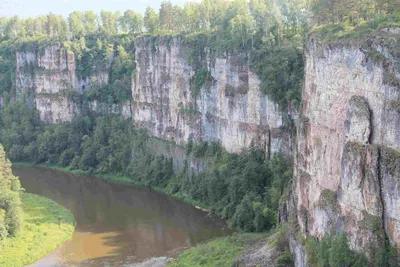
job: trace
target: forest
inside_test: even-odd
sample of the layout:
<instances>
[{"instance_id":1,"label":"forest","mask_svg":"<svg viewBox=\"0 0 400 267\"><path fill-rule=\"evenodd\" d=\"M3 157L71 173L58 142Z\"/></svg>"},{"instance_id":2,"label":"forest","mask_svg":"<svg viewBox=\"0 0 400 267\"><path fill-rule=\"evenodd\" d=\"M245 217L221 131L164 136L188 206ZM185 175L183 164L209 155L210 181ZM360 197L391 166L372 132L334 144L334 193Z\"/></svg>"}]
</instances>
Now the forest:
<instances>
[{"instance_id":1,"label":"forest","mask_svg":"<svg viewBox=\"0 0 400 267\"><path fill-rule=\"evenodd\" d=\"M40 121L38 111L31 105L32 91L18 96L15 83L15 52L21 50L39 50L49 44L62 44L63 48L74 52L77 62L77 76L90 77L94 71L94 66L107 67L107 59L111 54L116 56L110 68L108 84L101 86L94 86L82 95L68 92L81 103L96 100L109 104L130 102L132 74L135 70L134 47L135 39L141 36L180 36L194 48L189 56L195 67L201 50L208 46L216 55L229 51L248 53L252 67L261 79L261 91L273 98L283 110L300 105L304 74L304 61L303 54L305 41L310 32L317 32L329 39L357 36L358 31L370 33L384 25L400 25L400 2L392 0L249 0L204 0L200 2L190 2L182 6L174 5L169 1L163 1L158 11L149 7L144 14L130 10L119 12L101 11L100 15L91 11L71 13L67 18L52 13L34 18L0 17L0 92L3 101L0 113L0 139L11 161L54 165L70 170L78 170L95 175L105 174L126 177L138 184L163 190L172 195L185 195L227 219L232 227L248 232L260 232L267 231L278 225L278 209L280 200L287 196L293 173L292 158L279 153L270 159L268 153L252 147L240 154L229 153L216 142L188 143L184 148L187 159L204 162L204 171L194 174L186 168L179 172L174 171L172 159L152 153L150 146L152 139L145 130L132 128L132 120L116 115L99 116L88 111L76 117L70 122L52 125ZM0 240L16 233L20 227L21 210L18 195L21 189L17 180L7 168L1 170L0 187L0 212ZM345 235L320 241L312 240L306 245L316 252L309 259L312 266L363 266L366 257L357 257L358 262L348 260L355 257L349 249ZM199 66L193 80L194 88L200 89L208 77L208 73ZM1 149L0 158L6 166L10 165Z\"/></svg>"}]
</instances>

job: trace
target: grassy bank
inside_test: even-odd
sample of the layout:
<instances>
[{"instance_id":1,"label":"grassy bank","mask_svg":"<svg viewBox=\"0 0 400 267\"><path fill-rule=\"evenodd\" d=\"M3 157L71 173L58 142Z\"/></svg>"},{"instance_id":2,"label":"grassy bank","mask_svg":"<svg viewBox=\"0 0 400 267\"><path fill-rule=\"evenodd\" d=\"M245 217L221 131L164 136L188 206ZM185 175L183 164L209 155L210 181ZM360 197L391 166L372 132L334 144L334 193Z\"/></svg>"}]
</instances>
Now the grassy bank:
<instances>
[{"instance_id":1,"label":"grassy bank","mask_svg":"<svg viewBox=\"0 0 400 267\"><path fill-rule=\"evenodd\" d=\"M207 266L230 267L244 250L246 246L250 243L258 242L267 236L267 233L261 234L236 233L231 236L223 238L219 238L188 250L182 253L174 262L169 265L171 267L188 267Z\"/></svg>"},{"instance_id":2,"label":"grassy bank","mask_svg":"<svg viewBox=\"0 0 400 267\"><path fill-rule=\"evenodd\" d=\"M47 168L74 174L79 175L87 176L91 176L102 179L108 181L118 183L136 185L145 186L144 184L137 180L124 176L112 174L95 174L87 172L80 170L72 170L69 168L64 168L57 165L51 164L35 164L27 162L12 162L13 166L32 167L40 167ZM166 188L158 187L152 187L155 191L169 195L184 202L197 208L201 209L208 212L211 208L207 205L196 200L194 200L179 192L172 194L169 193Z\"/></svg>"},{"instance_id":3,"label":"grassy bank","mask_svg":"<svg viewBox=\"0 0 400 267\"><path fill-rule=\"evenodd\" d=\"M24 212L24 222L22 230L17 237L6 239L0 247L0 265L5 267L10 266L14 267L23 266L34 262L41 258L51 251L58 247L71 237L75 227L75 221L73 216L69 211L53 201L36 195L24 193L21 198Z\"/></svg>"}]
</instances>

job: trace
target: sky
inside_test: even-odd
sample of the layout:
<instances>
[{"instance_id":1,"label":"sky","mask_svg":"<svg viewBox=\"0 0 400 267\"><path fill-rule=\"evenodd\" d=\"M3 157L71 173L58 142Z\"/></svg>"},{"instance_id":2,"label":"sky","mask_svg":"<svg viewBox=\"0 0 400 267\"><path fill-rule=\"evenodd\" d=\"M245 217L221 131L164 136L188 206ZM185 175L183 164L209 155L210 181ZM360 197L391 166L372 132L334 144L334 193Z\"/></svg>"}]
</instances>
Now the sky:
<instances>
[{"instance_id":1,"label":"sky","mask_svg":"<svg viewBox=\"0 0 400 267\"><path fill-rule=\"evenodd\" d=\"M22 18L36 16L50 13L59 14L66 16L70 13L76 10L83 11L92 10L98 13L103 9L109 11L116 11L118 10L123 11L130 9L143 13L148 5L158 10L162 0L0 0L0 16L12 16L17 15ZM188 0L171 0L172 3L177 4L182 4Z\"/></svg>"}]
</instances>

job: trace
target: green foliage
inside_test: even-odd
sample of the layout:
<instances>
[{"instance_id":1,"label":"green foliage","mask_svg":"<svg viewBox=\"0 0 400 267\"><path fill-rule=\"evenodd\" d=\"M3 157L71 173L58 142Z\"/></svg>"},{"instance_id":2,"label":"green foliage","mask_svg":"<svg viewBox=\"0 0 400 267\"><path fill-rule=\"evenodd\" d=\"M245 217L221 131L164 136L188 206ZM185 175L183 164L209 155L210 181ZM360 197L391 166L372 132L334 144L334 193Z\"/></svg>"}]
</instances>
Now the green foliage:
<instances>
[{"instance_id":1,"label":"green foliage","mask_svg":"<svg viewBox=\"0 0 400 267\"><path fill-rule=\"evenodd\" d=\"M23 161L41 164L55 164L71 170L79 170L94 174L110 174L126 176L140 184L169 190L171 194L181 193L212 208L216 212L229 219L232 225L246 231L266 231L276 224L276 212L279 200L291 177L291 159L279 154L268 161L264 151L252 149L241 154L230 154L215 142L189 143L186 150L189 159L205 161L205 170L197 174L193 174L188 167L179 172L174 172L172 159L164 156L156 156L149 148L150 138L144 130L131 128L131 122L121 116L114 115L99 117L78 117L67 123L56 125L46 125L40 122L36 112L20 102L13 102L1 111L0 139L9 152L9 157L14 161Z\"/></svg>"},{"instance_id":2,"label":"green foliage","mask_svg":"<svg viewBox=\"0 0 400 267\"><path fill-rule=\"evenodd\" d=\"M18 178L12 174L11 165L10 161L6 157L6 155L3 146L0 145L0 246L7 236L16 236L19 232L21 227L22 221L22 214L20 198L20 194L22 190Z\"/></svg>"},{"instance_id":3,"label":"green foliage","mask_svg":"<svg viewBox=\"0 0 400 267\"><path fill-rule=\"evenodd\" d=\"M184 179L185 174L181 174L183 178L177 179L182 182L179 186L180 190L187 193L191 198L196 199L207 205L212 207L214 211L229 219L232 226L237 227L246 231L256 231L261 232L269 229L276 224L276 218L275 216L280 196L279 192L283 192L283 188L287 186L291 173L290 169L291 167L290 160L282 155L276 155L269 163L265 158L264 152L257 150L251 150L246 153L239 155L228 153L217 144L212 142L196 144L190 142L187 146L187 153L191 156L198 159L203 159L206 164L205 170L189 179ZM278 192L272 196L268 192Z\"/></svg>"},{"instance_id":4,"label":"green foliage","mask_svg":"<svg viewBox=\"0 0 400 267\"><path fill-rule=\"evenodd\" d=\"M301 89L303 81L304 60L301 50L291 45L287 46L282 46L272 47L265 44L253 55L253 66L261 78L262 81L261 90L265 93L271 96L273 100L277 102L282 108L292 104L298 106L301 100Z\"/></svg>"},{"instance_id":5,"label":"green foliage","mask_svg":"<svg viewBox=\"0 0 400 267\"><path fill-rule=\"evenodd\" d=\"M321 194L319 203L317 203L321 206L327 206L331 208L336 211L339 210L339 205L337 199L337 193L328 189L324 189Z\"/></svg>"},{"instance_id":6,"label":"green foliage","mask_svg":"<svg viewBox=\"0 0 400 267\"><path fill-rule=\"evenodd\" d=\"M148 6L145 12L144 20L144 24L145 28L148 32L156 32L158 29L159 20L159 16L153 8L149 7Z\"/></svg>"},{"instance_id":7,"label":"green foliage","mask_svg":"<svg viewBox=\"0 0 400 267\"><path fill-rule=\"evenodd\" d=\"M364 21L371 21L371 25L374 25L373 20L378 17L389 16L400 13L400 5L398 1L388 0L368 0L364 1L344 0L333 0L329 1L319 0L313 0L311 3L311 8L314 13L314 23L319 24L324 24L346 22L353 25L358 25Z\"/></svg>"},{"instance_id":8,"label":"green foliage","mask_svg":"<svg viewBox=\"0 0 400 267\"><path fill-rule=\"evenodd\" d=\"M196 72L195 74L192 78L193 90L194 88L193 95L196 97L200 92L200 91L205 85L213 80L212 76L210 71L206 69L201 69L197 71Z\"/></svg>"},{"instance_id":9,"label":"green foliage","mask_svg":"<svg viewBox=\"0 0 400 267\"><path fill-rule=\"evenodd\" d=\"M378 266L389 267L397 266L400 261L400 253L397 248L393 247L390 245L390 241L386 239L385 242L385 246L377 249L375 256L372 262L374 266Z\"/></svg>"},{"instance_id":10,"label":"green foliage","mask_svg":"<svg viewBox=\"0 0 400 267\"><path fill-rule=\"evenodd\" d=\"M277 265L281 267L292 266L294 265L294 259L292 254L290 250L289 244L288 227L286 224L281 224L277 229L275 234L270 240L270 245L274 247L277 251L279 255L277 259Z\"/></svg>"},{"instance_id":11,"label":"green foliage","mask_svg":"<svg viewBox=\"0 0 400 267\"><path fill-rule=\"evenodd\" d=\"M16 267L29 265L42 257L59 246L71 237L75 227L75 221L73 216L69 211L53 201L39 196L24 193L22 196L22 207L24 214L24 223L19 236L8 238L2 243L0 243L1 256L0 257L0 266L9 267ZM0 223L1 221L1 209L0 211Z\"/></svg>"},{"instance_id":12,"label":"green foliage","mask_svg":"<svg viewBox=\"0 0 400 267\"><path fill-rule=\"evenodd\" d=\"M357 253L350 250L346 234L342 232L341 234L335 236L327 235L319 241L311 236L307 238L305 247L307 253L308 263L311 267L315 266L324 267L333 267L356 266L368 266L368 262L365 256ZM387 266L385 265L375 265L378 266Z\"/></svg>"},{"instance_id":13,"label":"green foliage","mask_svg":"<svg viewBox=\"0 0 400 267\"><path fill-rule=\"evenodd\" d=\"M354 40L361 40L369 36L374 36L379 33L380 29L385 27L400 26L400 4L390 0L385 0L381 1L360 1L347 8L345 3L339 3L339 1L332 1L333 6L329 9L334 10L338 13L332 12L328 15L323 15L325 11L323 11L319 8L314 8L317 21L314 21L316 25L313 30L313 35L318 37L326 42L335 42L340 41L341 43ZM386 2L385 5L379 4L379 2ZM322 3L316 3L315 5L319 5ZM351 0L347 0L344 2L353 1ZM346 10L342 8L346 6ZM332 16L336 17L333 20Z\"/></svg>"},{"instance_id":14,"label":"green foliage","mask_svg":"<svg viewBox=\"0 0 400 267\"><path fill-rule=\"evenodd\" d=\"M228 267L232 266L239 253L244 249L245 245L256 240L260 239L264 235L254 234L236 234L236 233L229 237L216 239L208 243L200 245L185 252L180 255L179 258L169 265L171 267L184 267L211 266Z\"/></svg>"},{"instance_id":15,"label":"green foliage","mask_svg":"<svg viewBox=\"0 0 400 267\"><path fill-rule=\"evenodd\" d=\"M277 263L278 267L289 267L294 266L294 261L292 253L290 251L286 251L280 255L277 259Z\"/></svg>"}]
</instances>

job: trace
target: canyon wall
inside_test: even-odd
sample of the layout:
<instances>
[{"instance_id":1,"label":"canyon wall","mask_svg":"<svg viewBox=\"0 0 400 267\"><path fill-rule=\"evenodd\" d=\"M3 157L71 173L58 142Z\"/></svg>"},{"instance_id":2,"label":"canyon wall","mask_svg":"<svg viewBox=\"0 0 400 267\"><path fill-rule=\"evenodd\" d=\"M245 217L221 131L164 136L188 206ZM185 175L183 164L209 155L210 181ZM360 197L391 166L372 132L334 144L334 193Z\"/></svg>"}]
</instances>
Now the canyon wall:
<instances>
[{"instance_id":1,"label":"canyon wall","mask_svg":"<svg viewBox=\"0 0 400 267\"><path fill-rule=\"evenodd\" d=\"M80 114L85 107L94 112L100 114L114 113L123 115L131 118L130 103L119 105L115 104L111 105L94 100L87 101L83 101L83 94L93 86L102 86L107 84L109 80L109 70L102 68L98 70L95 69L90 77L81 77L76 71L77 66L74 53L65 48L63 45L58 44L17 52L16 57L16 90L18 98L29 97L32 99L39 113L41 120L50 123L58 123L70 121L76 116Z\"/></svg>"},{"instance_id":2,"label":"canyon wall","mask_svg":"<svg viewBox=\"0 0 400 267\"><path fill-rule=\"evenodd\" d=\"M189 140L218 142L229 151L236 153L253 146L264 149L269 155L279 152L291 154L294 149L294 183L285 208L281 213L293 214L296 226L302 237L310 235L320 238L328 234L346 231L353 250L365 252L371 259L388 239L392 245L400 249L400 53L400 29L388 28L381 31L378 35L353 43L323 43L311 34L306 49L305 83L300 118L285 112L267 96L260 91L260 80L250 67L249 56L245 53L228 52L216 55L211 49L205 48L193 58L193 46L181 37L140 37L135 40L135 53L136 67L132 80L132 103L121 105L110 105L93 99L87 103L88 109L100 114L116 113L132 119L135 127L145 128L154 139L150 144L151 150L174 158L174 168L179 169L185 164L186 156L183 147ZM109 83L108 71L95 71L92 77L83 78L76 74L76 62L74 54L60 45L46 46L42 51L22 51L17 53L16 78L17 96L22 97L31 95L43 121L53 123L69 121L84 110L82 101L76 101L76 95L81 96L92 87ZM289 240L298 266L306 266L305 249L298 236L292 235ZM298 120L296 148L292 148L292 133L287 124L291 119ZM200 171L205 167L202 162L192 161L191 170Z\"/></svg>"},{"instance_id":3,"label":"canyon wall","mask_svg":"<svg viewBox=\"0 0 400 267\"><path fill-rule=\"evenodd\" d=\"M183 145L191 138L195 141L215 141L221 143L228 151L236 153L253 146L265 149L270 155L280 151L290 155L291 151L290 132L285 129L284 116L277 105L267 96L260 91L260 80L250 67L248 55L236 53L226 53L213 57L211 51L205 48L203 55L195 59L200 67L190 63L190 53L194 48L180 37L151 39L146 36L135 41L136 51L135 56L137 63L135 76L132 86L132 96L133 102L132 109L135 126L146 128L151 135ZM201 85L196 84L196 80L200 74L203 81Z\"/></svg>"},{"instance_id":4,"label":"canyon wall","mask_svg":"<svg viewBox=\"0 0 400 267\"><path fill-rule=\"evenodd\" d=\"M377 35L355 44L325 44L311 36L306 49L305 86L303 93L303 104L299 121L294 174L295 179L293 196L298 225L303 236L310 234L319 238L330 233L347 232L352 250L365 252L371 259L379 248L384 247L384 241L387 237L393 246L400 248L400 77L399 32L394 29L384 29ZM305 266L304 250L292 237L291 243L296 256L296 266Z\"/></svg>"},{"instance_id":5,"label":"canyon wall","mask_svg":"<svg viewBox=\"0 0 400 267\"><path fill-rule=\"evenodd\" d=\"M22 97L27 94L35 94L34 101L40 115L41 120L48 122L59 122L70 121L78 111L77 105L68 99L67 92L74 89L76 78L76 70L74 54L68 51L62 51L59 45L45 47L42 51L28 51L18 52L16 56L16 85L18 97Z\"/></svg>"},{"instance_id":6,"label":"canyon wall","mask_svg":"<svg viewBox=\"0 0 400 267\"><path fill-rule=\"evenodd\" d=\"M265 149L269 155L280 151L291 155L292 147L291 133L284 124L288 116L267 96L260 91L260 80L250 67L248 55L244 53L226 53L217 57L211 55L208 48L204 48L204 56L198 59L201 67L193 65L188 56L194 48L180 37L140 37L135 42L136 69L132 81L132 102L121 105L111 105L90 99L85 108L100 114L114 113L123 115L128 118L133 117L135 127L146 128L151 136L183 145L190 139L196 142L205 141L217 141L230 152L239 152L243 149L254 147ZM18 96L31 95L42 120L49 123L56 123L69 121L84 110L82 96L93 86L106 85L109 81L109 70L100 69L94 71L92 77L80 77L76 71L77 67L74 53L59 45L53 45L31 51L22 51L17 53L16 72L16 86ZM204 82L199 87L194 81L198 75L203 75Z\"/></svg>"}]
</instances>

